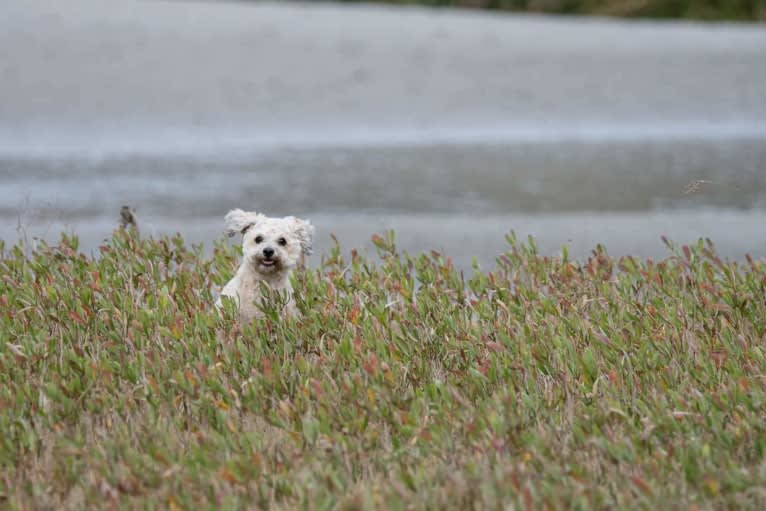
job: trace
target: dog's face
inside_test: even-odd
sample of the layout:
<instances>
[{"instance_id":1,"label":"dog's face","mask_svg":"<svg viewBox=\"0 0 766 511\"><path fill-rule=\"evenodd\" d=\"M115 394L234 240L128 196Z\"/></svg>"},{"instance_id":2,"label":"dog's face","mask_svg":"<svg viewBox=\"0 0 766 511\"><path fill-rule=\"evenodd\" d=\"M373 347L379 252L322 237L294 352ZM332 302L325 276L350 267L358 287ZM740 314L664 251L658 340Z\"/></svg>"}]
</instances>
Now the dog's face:
<instances>
[{"instance_id":1,"label":"dog's face","mask_svg":"<svg viewBox=\"0 0 766 511\"><path fill-rule=\"evenodd\" d=\"M308 221L293 217L275 218L270 218L254 212L247 212L237 209L229 212L225 219L226 231L230 237L240 232L243 236L242 248L244 257L243 264L249 264L256 272L266 275L272 275L291 269L296 265L302 254L307 255L311 253L314 228Z\"/></svg>"}]
</instances>

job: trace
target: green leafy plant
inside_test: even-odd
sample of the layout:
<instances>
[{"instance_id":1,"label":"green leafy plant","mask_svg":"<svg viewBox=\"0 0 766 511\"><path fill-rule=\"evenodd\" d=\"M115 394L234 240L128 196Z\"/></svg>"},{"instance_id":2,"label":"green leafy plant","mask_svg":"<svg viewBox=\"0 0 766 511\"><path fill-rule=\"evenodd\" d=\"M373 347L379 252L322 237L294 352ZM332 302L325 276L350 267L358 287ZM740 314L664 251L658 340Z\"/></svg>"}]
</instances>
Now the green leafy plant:
<instances>
[{"instance_id":1,"label":"green leafy plant","mask_svg":"<svg viewBox=\"0 0 766 511\"><path fill-rule=\"evenodd\" d=\"M180 237L143 240L119 230L92 257L79 252L77 238L64 236L56 246L41 245L27 257L25 246L0 247L0 506L12 509L154 508L171 509L238 508L303 509L690 508L762 509L766 503L766 377L766 263L723 261L709 242L680 247L668 242L669 256L661 261L611 257L599 246L585 262L540 254L531 239L524 243L509 235L508 248L491 271L460 272L445 253L408 254L398 251L393 233L372 237L378 256L370 258L335 245L317 267L294 272L298 318L283 318L266 301L264 319L239 325L232 303L219 312L212 305L214 292L236 271L237 249L217 241L208 257L200 246L188 248Z\"/></svg>"}]
</instances>

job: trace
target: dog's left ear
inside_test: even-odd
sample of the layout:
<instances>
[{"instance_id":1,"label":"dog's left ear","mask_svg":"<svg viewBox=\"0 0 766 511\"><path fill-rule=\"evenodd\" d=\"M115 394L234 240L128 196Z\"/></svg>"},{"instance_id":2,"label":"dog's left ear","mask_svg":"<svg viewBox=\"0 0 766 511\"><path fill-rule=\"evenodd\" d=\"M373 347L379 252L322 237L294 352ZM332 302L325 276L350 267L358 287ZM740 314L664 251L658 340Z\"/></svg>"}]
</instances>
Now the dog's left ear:
<instances>
[{"instance_id":1,"label":"dog's left ear","mask_svg":"<svg viewBox=\"0 0 766 511\"><path fill-rule=\"evenodd\" d=\"M239 233L244 235L247 230L260 220L263 215L253 212L247 212L240 209L235 209L228 212L225 217L224 220L225 233L230 237L231 237Z\"/></svg>"},{"instance_id":2,"label":"dog's left ear","mask_svg":"<svg viewBox=\"0 0 766 511\"><path fill-rule=\"evenodd\" d=\"M303 255L311 255L313 248L312 244L313 242L313 237L315 232L315 228L309 221L293 217L293 230L294 234L299 241Z\"/></svg>"}]
</instances>

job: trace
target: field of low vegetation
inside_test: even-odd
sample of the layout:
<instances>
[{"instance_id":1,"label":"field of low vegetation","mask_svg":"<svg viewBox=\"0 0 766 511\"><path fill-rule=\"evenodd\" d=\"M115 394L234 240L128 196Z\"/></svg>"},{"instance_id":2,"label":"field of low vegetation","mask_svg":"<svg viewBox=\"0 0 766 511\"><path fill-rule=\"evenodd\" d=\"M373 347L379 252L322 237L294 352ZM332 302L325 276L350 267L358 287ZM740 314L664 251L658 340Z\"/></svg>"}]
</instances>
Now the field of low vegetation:
<instances>
[{"instance_id":1,"label":"field of low vegetation","mask_svg":"<svg viewBox=\"0 0 766 511\"><path fill-rule=\"evenodd\" d=\"M0 246L0 509L615 509L766 509L766 260L722 261L706 241L690 248L668 244L668 257L661 261L611 258L600 246L584 261L539 255L532 240L522 242L511 237L495 268L460 273L445 254L399 254L391 233L373 238L379 254L369 257L336 248L323 256L321 265L294 273L300 319L282 319L277 296L264 306L264 319L240 326L231 307L220 313L212 307L212 293L234 273L239 250L219 241L213 251L187 245L178 237L146 241L119 230L93 255L80 253L76 238L64 236L56 246Z\"/></svg>"}]
</instances>

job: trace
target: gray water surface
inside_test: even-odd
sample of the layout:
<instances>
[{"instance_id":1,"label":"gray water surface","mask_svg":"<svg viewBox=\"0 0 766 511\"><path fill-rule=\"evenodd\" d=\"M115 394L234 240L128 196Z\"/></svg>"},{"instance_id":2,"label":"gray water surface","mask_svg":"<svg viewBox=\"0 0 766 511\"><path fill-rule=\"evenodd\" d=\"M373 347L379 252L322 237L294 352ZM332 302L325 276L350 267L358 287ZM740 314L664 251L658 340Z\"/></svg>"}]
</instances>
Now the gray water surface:
<instances>
[{"instance_id":1,"label":"gray water surface","mask_svg":"<svg viewBox=\"0 0 766 511\"><path fill-rule=\"evenodd\" d=\"M441 247L463 265L475 257L486 266L504 247L503 235L511 229L537 237L543 250L554 251L567 244L580 256L602 242L613 252L657 257L666 253L659 236L667 235L684 242L711 236L726 257L766 256L766 30L762 26L640 22L505 15L460 11L339 5L202 2L11 0L0 5L0 239L55 237L62 228L79 233L86 249L92 249L113 229L121 204L136 206L145 234L178 232L205 244L220 236L222 215L232 207L310 217L317 226L319 252L327 247L334 231L346 247L366 246L372 232L395 227L405 248L415 251Z\"/></svg>"}]
</instances>

